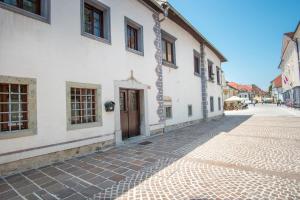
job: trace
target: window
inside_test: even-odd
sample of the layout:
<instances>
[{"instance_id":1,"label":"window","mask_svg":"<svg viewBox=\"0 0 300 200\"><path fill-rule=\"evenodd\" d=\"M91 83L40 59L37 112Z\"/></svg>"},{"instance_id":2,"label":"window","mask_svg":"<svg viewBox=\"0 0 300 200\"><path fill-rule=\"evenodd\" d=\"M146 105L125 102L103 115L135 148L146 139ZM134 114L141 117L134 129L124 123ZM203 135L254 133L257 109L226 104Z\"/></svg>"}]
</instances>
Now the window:
<instances>
[{"instance_id":1,"label":"window","mask_svg":"<svg viewBox=\"0 0 300 200\"><path fill-rule=\"evenodd\" d=\"M22 136L34 134L36 133L36 107L35 96L36 92L35 81L34 79L21 78L4 76L0 76L0 139L10 137Z\"/></svg>"},{"instance_id":2,"label":"window","mask_svg":"<svg viewBox=\"0 0 300 200\"><path fill-rule=\"evenodd\" d=\"M67 126L68 130L80 128L86 128L98 126L102 126L101 109L101 85L89 84L79 83L67 82L67 111L68 119Z\"/></svg>"},{"instance_id":3,"label":"window","mask_svg":"<svg viewBox=\"0 0 300 200\"><path fill-rule=\"evenodd\" d=\"M172 117L172 106L165 106L165 115L166 119L171 119Z\"/></svg>"},{"instance_id":4,"label":"window","mask_svg":"<svg viewBox=\"0 0 300 200\"><path fill-rule=\"evenodd\" d=\"M192 105L188 105L188 115L189 117L192 116Z\"/></svg>"},{"instance_id":5,"label":"window","mask_svg":"<svg viewBox=\"0 0 300 200\"><path fill-rule=\"evenodd\" d=\"M102 38L104 37L103 28L104 30L103 19L103 12L94 7L90 6L89 4L85 3L84 8L84 14L85 32Z\"/></svg>"},{"instance_id":6,"label":"window","mask_svg":"<svg viewBox=\"0 0 300 200\"><path fill-rule=\"evenodd\" d=\"M127 45L128 45L127 47L138 51L138 30L129 25L127 25Z\"/></svg>"},{"instance_id":7,"label":"window","mask_svg":"<svg viewBox=\"0 0 300 200\"><path fill-rule=\"evenodd\" d=\"M195 49L194 52L194 74L196 75L200 75L200 53L198 53Z\"/></svg>"},{"instance_id":8,"label":"window","mask_svg":"<svg viewBox=\"0 0 300 200\"><path fill-rule=\"evenodd\" d=\"M212 62L208 60L208 80L210 81L214 81L213 65L213 63Z\"/></svg>"},{"instance_id":9,"label":"window","mask_svg":"<svg viewBox=\"0 0 300 200\"><path fill-rule=\"evenodd\" d=\"M210 112L214 112L214 98L212 97L210 97Z\"/></svg>"},{"instance_id":10,"label":"window","mask_svg":"<svg viewBox=\"0 0 300 200\"><path fill-rule=\"evenodd\" d=\"M79 124L84 123L95 122L96 120L96 97L95 99L96 89L92 89L74 88L72 86L71 91L71 124Z\"/></svg>"},{"instance_id":11,"label":"window","mask_svg":"<svg viewBox=\"0 0 300 200\"><path fill-rule=\"evenodd\" d=\"M29 128L28 127L28 104L27 106L28 100L28 92L27 85L16 84L12 84L0 83L0 94L1 108L0 112L1 116L0 120L1 126L0 128L1 132L8 131L20 130Z\"/></svg>"},{"instance_id":12,"label":"window","mask_svg":"<svg viewBox=\"0 0 300 200\"><path fill-rule=\"evenodd\" d=\"M220 86L221 83L220 70L217 66L216 69L217 67L217 84L219 84Z\"/></svg>"},{"instance_id":13,"label":"window","mask_svg":"<svg viewBox=\"0 0 300 200\"><path fill-rule=\"evenodd\" d=\"M0 0L0 7L7 9L32 18L49 23L50 21L50 0Z\"/></svg>"},{"instance_id":14,"label":"window","mask_svg":"<svg viewBox=\"0 0 300 200\"><path fill-rule=\"evenodd\" d=\"M169 34L164 31L161 32L162 36L162 42L161 40L162 46L162 56L163 64L170 67L177 68L176 66L175 49L175 44L176 38Z\"/></svg>"},{"instance_id":15,"label":"window","mask_svg":"<svg viewBox=\"0 0 300 200\"><path fill-rule=\"evenodd\" d=\"M82 35L93 39L107 43L110 43L110 8L103 4L98 1L88 0L81 0L82 18Z\"/></svg>"},{"instance_id":16,"label":"window","mask_svg":"<svg viewBox=\"0 0 300 200\"><path fill-rule=\"evenodd\" d=\"M219 96L218 101L218 108L220 112L221 109L221 98Z\"/></svg>"},{"instance_id":17,"label":"window","mask_svg":"<svg viewBox=\"0 0 300 200\"><path fill-rule=\"evenodd\" d=\"M135 53L139 55L143 55L144 50L143 47L143 27L129 18L125 17L125 37L126 49L131 52Z\"/></svg>"}]
</instances>

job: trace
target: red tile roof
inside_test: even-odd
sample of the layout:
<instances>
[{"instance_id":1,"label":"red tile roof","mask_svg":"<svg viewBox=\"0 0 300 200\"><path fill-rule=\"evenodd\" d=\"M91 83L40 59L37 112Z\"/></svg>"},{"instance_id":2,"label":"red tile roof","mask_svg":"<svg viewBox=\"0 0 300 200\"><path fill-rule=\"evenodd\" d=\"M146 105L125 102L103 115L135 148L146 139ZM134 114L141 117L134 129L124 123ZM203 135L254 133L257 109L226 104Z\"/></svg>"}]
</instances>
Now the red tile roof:
<instances>
[{"instance_id":1,"label":"red tile roof","mask_svg":"<svg viewBox=\"0 0 300 200\"><path fill-rule=\"evenodd\" d=\"M281 88L282 86L282 76L280 75L278 76L272 81L274 85L275 88Z\"/></svg>"},{"instance_id":2,"label":"red tile roof","mask_svg":"<svg viewBox=\"0 0 300 200\"><path fill-rule=\"evenodd\" d=\"M239 90L238 86L239 88L239 85L237 83L233 82L229 82L227 83L228 85L229 86L237 90Z\"/></svg>"},{"instance_id":3,"label":"red tile roof","mask_svg":"<svg viewBox=\"0 0 300 200\"><path fill-rule=\"evenodd\" d=\"M248 85L239 85L238 89L239 87L239 90L247 92L251 92L252 90L252 86Z\"/></svg>"}]
</instances>

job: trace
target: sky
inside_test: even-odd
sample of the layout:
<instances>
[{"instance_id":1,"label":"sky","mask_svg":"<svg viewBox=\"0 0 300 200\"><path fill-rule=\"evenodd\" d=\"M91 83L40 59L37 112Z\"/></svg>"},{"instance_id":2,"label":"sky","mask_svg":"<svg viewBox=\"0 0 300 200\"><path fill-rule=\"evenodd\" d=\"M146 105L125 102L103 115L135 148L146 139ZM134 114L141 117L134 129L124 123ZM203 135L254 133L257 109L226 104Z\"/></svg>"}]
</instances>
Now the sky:
<instances>
[{"instance_id":1,"label":"sky","mask_svg":"<svg viewBox=\"0 0 300 200\"><path fill-rule=\"evenodd\" d=\"M284 33L294 31L300 19L300 0L169 0L170 3L190 22L227 58L228 62L222 64L222 68L225 73L226 80L237 82L243 84L255 84L267 91L267 89L273 79L281 73L278 67L280 62L282 39Z\"/></svg>"}]
</instances>

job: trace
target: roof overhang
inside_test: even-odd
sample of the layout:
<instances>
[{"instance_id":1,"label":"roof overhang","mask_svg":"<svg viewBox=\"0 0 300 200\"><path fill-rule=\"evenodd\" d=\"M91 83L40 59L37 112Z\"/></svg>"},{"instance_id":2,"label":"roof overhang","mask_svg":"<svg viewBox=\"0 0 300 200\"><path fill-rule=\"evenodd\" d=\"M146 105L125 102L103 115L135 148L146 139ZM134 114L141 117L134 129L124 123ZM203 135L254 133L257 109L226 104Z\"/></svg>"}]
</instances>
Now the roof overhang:
<instances>
[{"instance_id":1,"label":"roof overhang","mask_svg":"<svg viewBox=\"0 0 300 200\"><path fill-rule=\"evenodd\" d=\"M216 47L207 40L197 29L180 14L170 3L168 3L164 5L169 7L169 8L167 17L171 20L177 24L189 33L200 43L202 43L212 50L217 56L220 60L222 62L227 62L227 60L223 54L219 51L218 51ZM154 0L141 0L150 6L152 8L158 12L163 13L163 7Z\"/></svg>"}]
</instances>

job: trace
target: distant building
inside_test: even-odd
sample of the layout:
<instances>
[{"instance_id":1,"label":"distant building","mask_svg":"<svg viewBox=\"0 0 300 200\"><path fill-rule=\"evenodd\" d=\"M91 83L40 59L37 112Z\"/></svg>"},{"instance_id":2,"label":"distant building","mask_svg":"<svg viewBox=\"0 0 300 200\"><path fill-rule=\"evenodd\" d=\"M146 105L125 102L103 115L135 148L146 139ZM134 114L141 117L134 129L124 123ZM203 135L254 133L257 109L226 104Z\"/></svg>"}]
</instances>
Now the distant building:
<instances>
[{"instance_id":1,"label":"distant building","mask_svg":"<svg viewBox=\"0 0 300 200\"><path fill-rule=\"evenodd\" d=\"M282 79L282 75L280 75L282 74L278 75L275 79L271 81L272 90L271 91L271 95L273 98L275 103L277 103L279 101L283 102L283 96Z\"/></svg>"},{"instance_id":2,"label":"distant building","mask_svg":"<svg viewBox=\"0 0 300 200\"><path fill-rule=\"evenodd\" d=\"M283 98L288 106L296 107L300 108L300 55L300 21L294 32L285 33L283 37L281 57L281 61L279 66L282 72L282 80Z\"/></svg>"},{"instance_id":3,"label":"distant building","mask_svg":"<svg viewBox=\"0 0 300 200\"><path fill-rule=\"evenodd\" d=\"M233 96L238 96L239 91L238 88L238 84L233 82L226 82L226 84L227 85L223 86L223 90L224 100L229 98Z\"/></svg>"}]
</instances>

